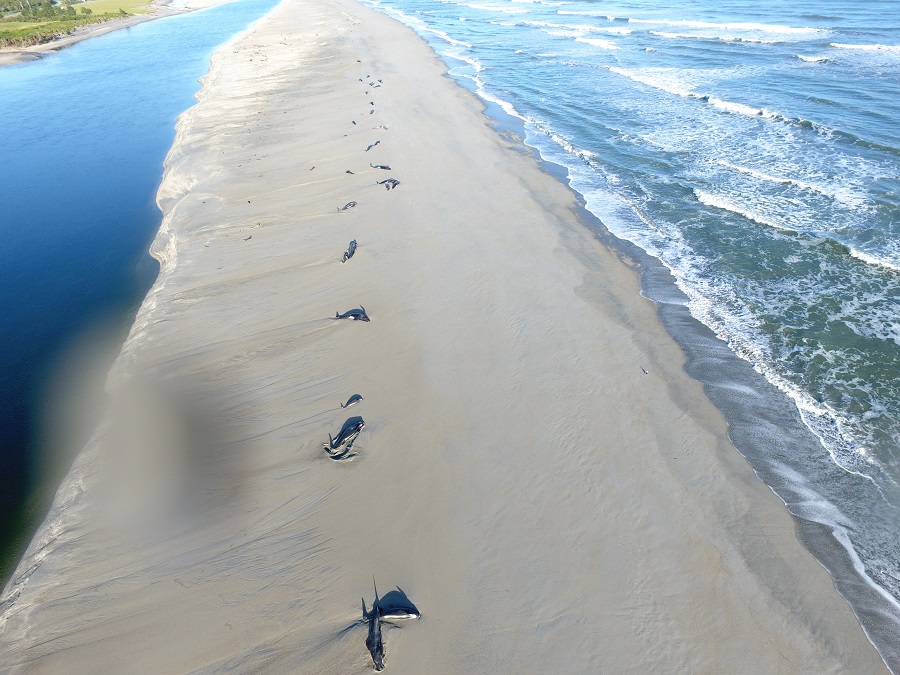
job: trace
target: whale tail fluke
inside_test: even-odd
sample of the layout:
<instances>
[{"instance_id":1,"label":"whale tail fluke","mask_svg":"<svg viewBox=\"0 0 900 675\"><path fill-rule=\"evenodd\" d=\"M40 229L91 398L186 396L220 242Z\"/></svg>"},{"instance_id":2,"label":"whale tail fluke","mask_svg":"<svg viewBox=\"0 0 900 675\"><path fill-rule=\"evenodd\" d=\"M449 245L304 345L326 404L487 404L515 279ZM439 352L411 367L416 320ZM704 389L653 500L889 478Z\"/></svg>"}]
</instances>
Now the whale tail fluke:
<instances>
[{"instance_id":1,"label":"whale tail fluke","mask_svg":"<svg viewBox=\"0 0 900 675\"><path fill-rule=\"evenodd\" d=\"M369 614L366 608L365 602L364 598L361 598L362 608L362 612L363 620L367 620L369 618Z\"/></svg>"},{"instance_id":2,"label":"whale tail fluke","mask_svg":"<svg viewBox=\"0 0 900 675\"><path fill-rule=\"evenodd\" d=\"M340 403L340 406L342 409L346 407L344 403Z\"/></svg>"}]
</instances>

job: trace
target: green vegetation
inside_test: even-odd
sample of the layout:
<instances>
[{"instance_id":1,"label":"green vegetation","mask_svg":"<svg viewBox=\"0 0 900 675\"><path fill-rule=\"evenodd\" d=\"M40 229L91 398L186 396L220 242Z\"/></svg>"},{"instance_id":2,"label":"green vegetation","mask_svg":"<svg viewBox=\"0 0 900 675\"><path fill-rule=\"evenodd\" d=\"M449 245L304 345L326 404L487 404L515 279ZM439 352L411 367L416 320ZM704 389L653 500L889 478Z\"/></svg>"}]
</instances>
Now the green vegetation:
<instances>
[{"instance_id":1,"label":"green vegetation","mask_svg":"<svg viewBox=\"0 0 900 675\"><path fill-rule=\"evenodd\" d=\"M74 2L70 0L0 0L0 48L20 48L52 41L56 38L70 33L78 27L99 23L146 11L148 0L91 0L87 2Z\"/></svg>"},{"instance_id":2,"label":"green vegetation","mask_svg":"<svg viewBox=\"0 0 900 675\"><path fill-rule=\"evenodd\" d=\"M128 14L142 14L148 11L149 0L91 0L78 4L77 7L90 8L94 14L119 14L120 10L124 11Z\"/></svg>"}]
</instances>

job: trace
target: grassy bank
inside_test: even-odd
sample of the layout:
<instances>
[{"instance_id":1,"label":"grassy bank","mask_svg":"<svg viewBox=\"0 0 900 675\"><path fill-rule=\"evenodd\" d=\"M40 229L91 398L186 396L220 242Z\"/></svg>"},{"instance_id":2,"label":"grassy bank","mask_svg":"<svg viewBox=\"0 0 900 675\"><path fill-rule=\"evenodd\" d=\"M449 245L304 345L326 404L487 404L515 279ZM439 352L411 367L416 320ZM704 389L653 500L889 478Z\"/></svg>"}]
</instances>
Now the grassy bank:
<instances>
[{"instance_id":1,"label":"grassy bank","mask_svg":"<svg viewBox=\"0 0 900 675\"><path fill-rule=\"evenodd\" d=\"M74 4L62 3L54 4L47 0L43 2L23 5L16 0L6 0L0 3L0 48L21 48L50 42L81 27L148 11L148 4L146 0L95 0Z\"/></svg>"}]
</instances>

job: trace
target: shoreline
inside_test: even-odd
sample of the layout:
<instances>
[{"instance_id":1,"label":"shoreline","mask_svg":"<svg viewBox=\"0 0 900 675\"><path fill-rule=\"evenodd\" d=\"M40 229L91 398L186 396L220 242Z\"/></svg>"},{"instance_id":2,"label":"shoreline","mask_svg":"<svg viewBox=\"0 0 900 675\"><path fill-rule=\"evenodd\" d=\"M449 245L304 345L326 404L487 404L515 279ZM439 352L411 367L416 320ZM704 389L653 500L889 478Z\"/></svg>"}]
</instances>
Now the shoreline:
<instances>
[{"instance_id":1,"label":"shoreline","mask_svg":"<svg viewBox=\"0 0 900 675\"><path fill-rule=\"evenodd\" d=\"M416 673L427 662L437 671L534 668L722 671L877 670L881 662L826 573L797 542L791 517L730 444L725 420L681 369L685 357L660 324L655 305L641 297L638 273L578 222L575 193L543 172L517 141L497 135L479 100L450 81L440 59L405 26L346 0L320 4L287 0L249 31L217 50L196 106L181 116L158 199L165 218L153 250L162 267L110 377L111 388L142 401L151 419L131 421L140 429L159 429L190 401L190 429L199 428L204 461L173 454L160 476L190 460L180 480L189 494L210 495L198 511L211 519L178 520L180 534L163 547L151 536L123 547L122 532L98 527L96 508L108 452L121 449L115 414L101 427L61 488L54 509L1 598L0 661L18 669L109 665L118 654L170 669L217 667L363 672L370 668L359 631L345 632L375 574L381 587L402 586L423 612L423 621L386 634L388 669ZM358 409L368 422L357 461L341 466L323 456L320 440L344 418L335 403L359 389L366 398ZM333 310L365 304L372 323L331 321ZM147 450L180 448L180 433L129 450L143 461ZM340 265L339 254L350 238L359 239L358 257ZM138 375L164 391L119 389ZM186 627L203 627L196 645L177 641ZM398 189L385 191L374 180L397 175ZM100 654L90 647L115 643L120 653ZM371 73L384 87L359 90ZM391 174L368 168L372 162L392 165ZM344 214L334 211L353 199L360 203ZM371 156L364 147L384 138Z\"/></svg>"},{"instance_id":2,"label":"shoreline","mask_svg":"<svg viewBox=\"0 0 900 675\"><path fill-rule=\"evenodd\" d=\"M795 521L797 538L810 554L828 571L836 590L852 609L867 637L892 672L896 672L892 664L900 664L900 647L896 644L894 627L900 626L900 607L891 595L869 578L840 518L816 511L816 500L826 500L827 491L812 494L808 489L821 490L824 478L817 485L797 484L789 469L785 477L785 467L793 468L798 456L821 457L821 440L805 424L795 403L781 390L728 348L712 330L691 314L687 296L678 288L670 271L659 261L632 242L620 238L609 230L598 216L588 209L584 196L570 183L567 166L542 156L539 148L526 142L525 124L522 118L512 115L495 102L481 96L468 78L448 73L448 77L477 97L496 126L498 133L513 133L531 152L543 171L572 191L577 198L579 215L584 227L594 233L602 244L615 252L636 269L640 277L641 295L657 305L659 318L667 333L678 345L686 361L684 372L703 386L707 398L723 415L729 427L728 440L753 470L759 480L777 496ZM820 474L833 480L843 472L840 467L820 459ZM760 419L776 433L759 434ZM749 391L756 392L752 400L745 393Z\"/></svg>"},{"instance_id":3,"label":"shoreline","mask_svg":"<svg viewBox=\"0 0 900 675\"><path fill-rule=\"evenodd\" d=\"M72 33L49 42L31 46L23 49L0 49L0 67L23 64L43 58L85 40L130 27L149 21L215 6L233 0L188 0L181 2L179 7L173 7L173 0L151 0L147 6L149 11L145 14L136 14L121 18L77 28Z\"/></svg>"}]
</instances>

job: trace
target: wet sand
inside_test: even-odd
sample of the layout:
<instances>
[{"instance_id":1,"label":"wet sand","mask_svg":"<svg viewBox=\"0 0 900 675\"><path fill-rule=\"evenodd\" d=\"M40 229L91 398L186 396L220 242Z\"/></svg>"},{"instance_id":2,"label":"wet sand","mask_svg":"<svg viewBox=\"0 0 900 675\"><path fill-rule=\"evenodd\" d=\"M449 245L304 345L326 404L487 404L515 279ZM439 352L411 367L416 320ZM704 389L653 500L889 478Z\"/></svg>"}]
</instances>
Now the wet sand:
<instances>
[{"instance_id":1,"label":"wet sand","mask_svg":"<svg viewBox=\"0 0 900 675\"><path fill-rule=\"evenodd\" d=\"M544 172L518 140L494 132L477 99L447 78L444 64L407 28L350 0L285 0L266 19L216 53L197 105L182 116L158 200L166 217L153 249L163 268L109 377L110 411L61 488L53 510L0 599L0 666L13 672L369 672L359 596L371 606L373 576L382 593L400 585L423 616L384 633L388 672L882 672L886 669L823 568L798 544L789 514L728 441L725 420L682 369L684 357L660 325L654 304L642 298L634 265L603 245L580 220L574 194ZM333 462L321 445L352 415L365 418L352 461ZM371 321L334 320L335 312L364 306ZM364 399L347 411L339 407L355 392ZM344 263L341 256L354 238L359 249ZM391 191L376 183L389 177L401 182Z\"/></svg>"}]
</instances>

